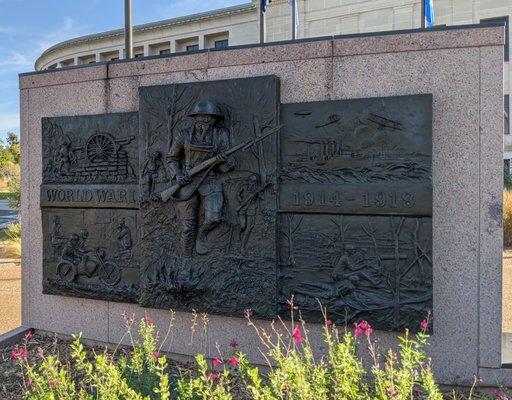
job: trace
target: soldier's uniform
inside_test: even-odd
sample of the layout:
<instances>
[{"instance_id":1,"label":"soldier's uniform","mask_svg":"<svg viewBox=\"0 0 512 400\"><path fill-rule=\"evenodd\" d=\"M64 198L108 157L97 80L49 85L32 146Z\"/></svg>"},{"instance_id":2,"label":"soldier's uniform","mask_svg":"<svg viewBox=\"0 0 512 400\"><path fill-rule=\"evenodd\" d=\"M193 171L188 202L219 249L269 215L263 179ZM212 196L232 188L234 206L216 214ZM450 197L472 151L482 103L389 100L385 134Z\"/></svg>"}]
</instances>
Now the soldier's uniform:
<instances>
[{"instance_id":1,"label":"soldier's uniform","mask_svg":"<svg viewBox=\"0 0 512 400\"><path fill-rule=\"evenodd\" d=\"M216 226L222 219L222 209L224 200L222 190L222 184L219 174L232 170L236 164L233 157L229 156L226 163L219 164L195 177L176 194L177 208L182 227L181 238L181 247L184 255L191 256L198 234L198 227L199 205L203 204L205 217L199 235L199 240L205 240L204 236ZM215 126L206 132L199 132L195 124L192 128L180 131L174 139L168 157L172 174L176 177L184 174L188 175L188 171L206 160L221 154L231 147L231 138L228 129ZM205 115L210 115L218 119L222 118L220 111L214 103L206 101L197 104L190 116Z\"/></svg>"}]
</instances>

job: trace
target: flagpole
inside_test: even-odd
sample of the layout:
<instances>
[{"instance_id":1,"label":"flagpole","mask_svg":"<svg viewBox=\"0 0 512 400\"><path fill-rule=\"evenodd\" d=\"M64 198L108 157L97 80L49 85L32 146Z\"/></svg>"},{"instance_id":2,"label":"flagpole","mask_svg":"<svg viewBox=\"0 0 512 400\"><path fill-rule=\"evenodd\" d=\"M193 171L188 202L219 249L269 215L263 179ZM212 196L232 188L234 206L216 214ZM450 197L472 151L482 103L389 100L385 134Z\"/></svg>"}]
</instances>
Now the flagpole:
<instances>
[{"instance_id":1,"label":"flagpole","mask_svg":"<svg viewBox=\"0 0 512 400\"><path fill-rule=\"evenodd\" d=\"M129 59L133 58L133 36L132 13L132 0L125 0L125 59Z\"/></svg>"},{"instance_id":2,"label":"flagpole","mask_svg":"<svg viewBox=\"0 0 512 400\"><path fill-rule=\"evenodd\" d=\"M297 12L296 8L297 4L296 5L296 0L292 0L292 19L291 17L292 23L292 40L295 40L296 38L296 12Z\"/></svg>"},{"instance_id":3,"label":"flagpole","mask_svg":"<svg viewBox=\"0 0 512 400\"><path fill-rule=\"evenodd\" d=\"M425 28L426 26L426 20L425 22L426 17L425 12L426 4L426 0L421 0L421 28Z\"/></svg>"},{"instance_id":4,"label":"flagpole","mask_svg":"<svg viewBox=\"0 0 512 400\"><path fill-rule=\"evenodd\" d=\"M264 44L265 42L266 28L265 19L265 15L264 10L262 6L262 2L260 0L260 44Z\"/></svg>"}]
</instances>

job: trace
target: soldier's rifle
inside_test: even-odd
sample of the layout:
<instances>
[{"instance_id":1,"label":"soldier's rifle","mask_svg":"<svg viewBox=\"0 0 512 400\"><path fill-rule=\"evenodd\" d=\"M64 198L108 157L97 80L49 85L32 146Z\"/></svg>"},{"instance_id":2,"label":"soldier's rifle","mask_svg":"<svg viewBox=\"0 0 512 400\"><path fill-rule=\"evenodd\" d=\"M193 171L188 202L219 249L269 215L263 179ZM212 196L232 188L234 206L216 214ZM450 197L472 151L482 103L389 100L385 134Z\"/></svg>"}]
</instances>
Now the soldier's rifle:
<instances>
[{"instance_id":1,"label":"soldier's rifle","mask_svg":"<svg viewBox=\"0 0 512 400\"><path fill-rule=\"evenodd\" d=\"M249 204L255 197L268 188L271 184L271 182L267 182L266 184L253 193L237 208L237 212L239 212L249 205Z\"/></svg>"},{"instance_id":2,"label":"soldier's rifle","mask_svg":"<svg viewBox=\"0 0 512 400\"><path fill-rule=\"evenodd\" d=\"M240 144L233 147L224 152L223 155L227 157L241 150L246 150L260 142L266 138L278 132L284 125L280 125L274 128L273 128L259 137ZM189 170L188 173L189 177L192 178L200 173L209 169L219 163L219 158L217 155L206 160ZM160 197L163 202L167 202L185 185L176 184L164 190L160 193Z\"/></svg>"}]
</instances>

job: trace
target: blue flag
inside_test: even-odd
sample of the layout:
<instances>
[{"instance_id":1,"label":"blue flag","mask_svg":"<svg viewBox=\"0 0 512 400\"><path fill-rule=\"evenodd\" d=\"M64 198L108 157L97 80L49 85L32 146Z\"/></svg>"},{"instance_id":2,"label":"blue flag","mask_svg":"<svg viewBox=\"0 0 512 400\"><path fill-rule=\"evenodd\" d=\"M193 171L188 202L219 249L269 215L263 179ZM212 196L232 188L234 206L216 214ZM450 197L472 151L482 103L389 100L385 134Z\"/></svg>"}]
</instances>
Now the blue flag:
<instances>
[{"instance_id":1,"label":"blue flag","mask_svg":"<svg viewBox=\"0 0 512 400\"><path fill-rule=\"evenodd\" d=\"M432 28L435 22L435 16L434 11L433 0L425 0L425 26L429 28Z\"/></svg>"},{"instance_id":2,"label":"blue flag","mask_svg":"<svg viewBox=\"0 0 512 400\"><path fill-rule=\"evenodd\" d=\"M271 2L273 0L261 0L261 5L260 3L261 10L263 13L266 12L267 7Z\"/></svg>"}]
</instances>

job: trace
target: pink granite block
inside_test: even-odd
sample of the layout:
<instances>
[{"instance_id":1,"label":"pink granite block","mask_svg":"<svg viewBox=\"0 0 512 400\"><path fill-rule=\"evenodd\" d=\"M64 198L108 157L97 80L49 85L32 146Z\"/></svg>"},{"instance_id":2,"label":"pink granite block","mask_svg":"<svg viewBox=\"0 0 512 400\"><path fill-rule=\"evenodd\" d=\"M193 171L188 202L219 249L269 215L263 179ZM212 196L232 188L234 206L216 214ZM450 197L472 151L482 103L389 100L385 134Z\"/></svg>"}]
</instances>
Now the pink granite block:
<instances>
[{"instance_id":1,"label":"pink granite block","mask_svg":"<svg viewBox=\"0 0 512 400\"><path fill-rule=\"evenodd\" d=\"M502 188L503 182L503 117L500 111L503 110L503 47L496 46L481 48L480 55L480 151L479 159L481 164L479 181L480 187L479 200L480 208L480 241L479 245L480 257L479 267L480 271L480 303L479 308L480 318L479 367L485 367L496 368L501 366L502 304L503 278L502 254L503 246Z\"/></svg>"},{"instance_id":2,"label":"pink granite block","mask_svg":"<svg viewBox=\"0 0 512 400\"><path fill-rule=\"evenodd\" d=\"M117 78L108 80L106 92L107 104L107 108L108 112L115 112L138 111L139 107L139 98L138 93L139 87L147 86L171 84L190 82L196 82L207 79L205 70L192 70L170 73L154 74L138 76L130 76L121 78Z\"/></svg>"},{"instance_id":3,"label":"pink granite block","mask_svg":"<svg viewBox=\"0 0 512 400\"><path fill-rule=\"evenodd\" d=\"M117 112L138 111L139 107L138 89L139 85L140 77L134 76L113 79L109 79L106 84L106 106L107 112L112 113Z\"/></svg>"},{"instance_id":4,"label":"pink granite block","mask_svg":"<svg viewBox=\"0 0 512 400\"><path fill-rule=\"evenodd\" d=\"M478 339L478 277L479 209L478 203L479 159L479 86L470 82L479 82L479 64L475 62L479 57L479 49L463 49L439 50L434 53L424 52L410 52L337 58L334 63L334 78L332 98L351 98L433 93L433 198L434 310L435 330L431 352L435 359L434 368L446 382L463 382L476 374Z\"/></svg>"},{"instance_id":5,"label":"pink granite block","mask_svg":"<svg viewBox=\"0 0 512 400\"><path fill-rule=\"evenodd\" d=\"M487 368L483 367L478 369L478 376L482 381L481 386L494 387L499 386L509 388L512 386L512 376L510 368Z\"/></svg>"},{"instance_id":6,"label":"pink granite block","mask_svg":"<svg viewBox=\"0 0 512 400\"><path fill-rule=\"evenodd\" d=\"M137 76L185 71L202 69L206 69L208 65L208 56L207 52L194 53L146 60L135 60L128 62L113 63L109 65L108 74L108 78L117 78L131 76Z\"/></svg>"},{"instance_id":7,"label":"pink granite block","mask_svg":"<svg viewBox=\"0 0 512 400\"><path fill-rule=\"evenodd\" d=\"M286 103L324 100L328 99L332 66L331 60L327 59L311 59L313 60L293 61L248 65L213 68L208 69L208 80L229 79L268 75L275 75L280 78L281 84L281 102Z\"/></svg>"},{"instance_id":8,"label":"pink granite block","mask_svg":"<svg viewBox=\"0 0 512 400\"><path fill-rule=\"evenodd\" d=\"M31 137L28 125L29 113L29 90L20 90L20 142L22 150L21 155L21 180L22 184L21 189L21 199L20 218L22 226L28 227L32 225L30 223L31 211L31 201L30 180L32 175L29 161L31 152L30 147L30 141ZM28 303L29 299L27 295L30 279L30 269L29 267L30 259L27 252L23 251L21 255L22 261L22 317L21 319L23 324L29 321L30 308ZM21 234L23 246L25 249L28 242L30 229L23 229Z\"/></svg>"},{"instance_id":9,"label":"pink granite block","mask_svg":"<svg viewBox=\"0 0 512 400\"><path fill-rule=\"evenodd\" d=\"M299 60L305 60L319 58L327 58L332 56L332 42L328 40L304 42L299 43L282 45L274 45L216 51L209 52L209 57L208 66L212 68L239 65L258 64Z\"/></svg>"},{"instance_id":10,"label":"pink granite block","mask_svg":"<svg viewBox=\"0 0 512 400\"><path fill-rule=\"evenodd\" d=\"M142 86L147 86L162 85L182 83L193 82L198 82L203 81L207 79L207 74L206 70L191 70L189 71L184 71L172 73L167 73L147 75L141 76L139 80L139 84L142 88Z\"/></svg>"},{"instance_id":11,"label":"pink granite block","mask_svg":"<svg viewBox=\"0 0 512 400\"><path fill-rule=\"evenodd\" d=\"M333 56L341 56L388 53L410 51L416 51L446 49L503 45L505 36L504 27L491 27L487 28L481 28L441 31L422 32L391 35L371 36L352 38L341 38L333 40Z\"/></svg>"},{"instance_id":12,"label":"pink granite block","mask_svg":"<svg viewBox=\"0 0 512 400\"><path fill-rule=\"evenodd\" d=\"M105 112L105 82L100 80L65 85L41 87L28 90L28 101L27 114L22 115L22 120L26 117L26 126L22 126L22 138L27 132L28 146L27 164L22 164L24 176L29 175L29 179L21 182L24 189L29 192L28 217L23 219L22 223L29 227L23 242L23 268L29 276L29 282L23 283L24 317L23 323L38 329L63 333L76 333L82 330L90 337L101 340L105 332L101 324L96 323L95 315L106 317L108 304L99 302L92 310L87 304L93 304L86 300L80 300L54 296L46 296L42 294L42 239L41 212L39 207L40 187L42 180L42 154L41 117L69 115L94 114ZM86 321L88 326L81 328L81 321Z\"/></svg>"},{"instance_id":13,"label":"pink granite block","mask_svg":"<svg viewBox=\"0 0 512 400\"><path fill-rule=\"evenodd\" d=\"M77 68L55 70L27 75L20 76L19 81L20 85L20 89L24 89L58 85L63 85L84 82L107 79L107 66L103 64L101 65L93 65Z\"/></svg>"},{"instance_id":14,"label":"pink granite block","mask_svg":"<svg viewBox=\"0 0 512 400\"><path fill-rule=\"evenodd\" d=\"M138 340L137 327L142 319L150 316L158 331L159 345L162 351L182 355L207 354L208 350L209 336L209 325L204 320L202 314L198 314L196 318L191 313L173 312L167 310L145 309L133 304L110 303L108 324L109 328L108 342L113 343L122 343L128 345L130 344L130 338L126 334L127 330L123 321L123 313L129 317L134 318L135 324L133 328L134 337Z\"/></svg>"}]
</instances>

